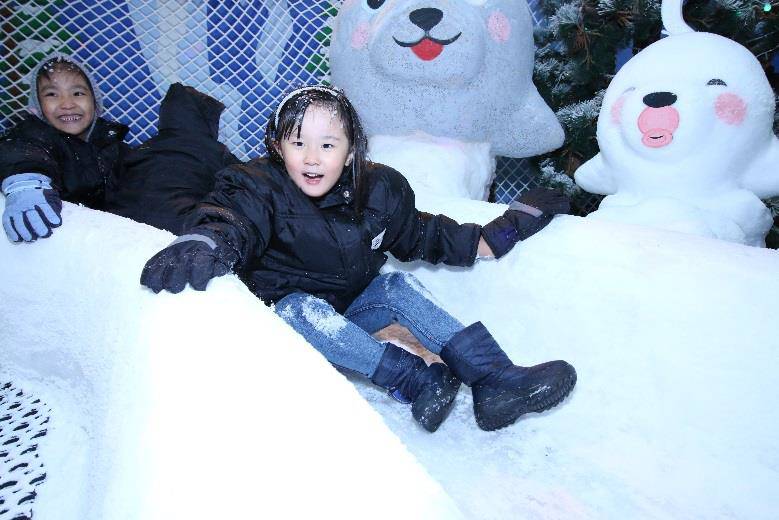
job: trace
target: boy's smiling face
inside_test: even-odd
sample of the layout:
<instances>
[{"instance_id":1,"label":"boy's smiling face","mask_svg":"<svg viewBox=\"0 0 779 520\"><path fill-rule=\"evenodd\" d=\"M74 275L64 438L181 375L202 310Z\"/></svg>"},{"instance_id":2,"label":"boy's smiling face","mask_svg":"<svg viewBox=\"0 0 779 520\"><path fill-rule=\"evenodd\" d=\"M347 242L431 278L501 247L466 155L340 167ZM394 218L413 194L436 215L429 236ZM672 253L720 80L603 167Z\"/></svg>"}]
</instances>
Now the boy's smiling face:
<instances>
[{"instance_id":1,"label":"boy's smiling face","mask_svg":"<svg viewBox=\"0 0 779 520\"><path fill-rule=\"evenodd\" d=\"M309 197L320 197L326 194L338 181L345 165L349 165L352 159L351 146L338 113L334 110L312 104L307 108L299 128L294 129L287 139L282 139L277 148L283 158L288 175L299 188Z\"/></svg>"},{"instance_id":2,"label":"boy's smiling face","mask_svg":"<svg viewBox=\"0 0 779 520\"><path fill-rule=\"evenodd\" d=\"M95 101L91 90L85 78L79 73L68 71L55 71L50 72L49 77L41 77L37 83L38 96L43 116L52 126L65 133L84 139L91 125L95 115Z\"/></svg>"}]
</instances>

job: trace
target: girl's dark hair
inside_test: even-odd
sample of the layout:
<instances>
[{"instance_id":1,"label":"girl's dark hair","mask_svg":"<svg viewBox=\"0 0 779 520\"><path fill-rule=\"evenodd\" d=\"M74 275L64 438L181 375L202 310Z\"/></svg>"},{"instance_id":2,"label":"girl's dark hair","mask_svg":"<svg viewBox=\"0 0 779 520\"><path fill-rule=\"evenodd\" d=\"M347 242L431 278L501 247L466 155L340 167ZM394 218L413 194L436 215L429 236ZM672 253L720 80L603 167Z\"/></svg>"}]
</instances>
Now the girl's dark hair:
<instances>
[{"instance_id":1,"label":"girl's dark hair","mask_svg":"<svg viewBox=\"0 0 779 520\"><path fill-rule=\"evenodd\" d=\"M350 167L345 167L342 176L350 169L351 172L355 195L354 199L358 214L361 212L363 182L362 177L369 163L367 156L367 140L357 112L342 90L330 86L319 85L299 87L293 90L284 97L269 119L266 129L264 141L270 160L277 165L283 168L285 163L277 148L281 141L287 139L295 131L299 132L306 110L312 105L336 111L340 119L350 143L353 158Z\"/></svg>"}]
</instances>

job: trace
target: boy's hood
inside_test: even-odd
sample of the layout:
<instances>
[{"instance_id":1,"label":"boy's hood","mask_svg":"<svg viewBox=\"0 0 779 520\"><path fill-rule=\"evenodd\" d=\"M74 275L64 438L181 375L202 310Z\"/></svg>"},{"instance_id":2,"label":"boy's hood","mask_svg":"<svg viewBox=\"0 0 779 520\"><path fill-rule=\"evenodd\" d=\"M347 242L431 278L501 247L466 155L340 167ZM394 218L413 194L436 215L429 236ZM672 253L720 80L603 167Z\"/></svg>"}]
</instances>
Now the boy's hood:
<instances>
[{"instance_id":1,"label":"boy's hood","mask_svg":"<svg viewBox=\"0 0 779 520\"><path fill-rule=\"evenodd\" d=\"M95 114L91 125L86 137L88 142L96 123L97 118L101 116L103 112L103 104L102 95L90 71L81 63L71 56L60 52L56 52L48 55L39 62L33 69L28 77L29 81L28 104L27 110L48 124L49 124L43 115L37 92L37 81L38 73L44 65L53 59L60 61L67 62L79 68L87 79L93 95L95 106Z\"/></svg>"}]
</instances>

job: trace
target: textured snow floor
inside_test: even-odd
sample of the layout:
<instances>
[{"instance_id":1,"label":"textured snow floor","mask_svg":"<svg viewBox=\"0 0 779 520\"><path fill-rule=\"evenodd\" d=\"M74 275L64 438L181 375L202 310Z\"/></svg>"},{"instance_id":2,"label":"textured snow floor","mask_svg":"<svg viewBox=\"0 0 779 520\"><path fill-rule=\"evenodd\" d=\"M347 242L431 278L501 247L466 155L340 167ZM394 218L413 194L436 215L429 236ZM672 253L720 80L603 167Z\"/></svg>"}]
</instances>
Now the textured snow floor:
<instances>
[{"instance_id":1,"label":"textured snow floor","mask_svg":"<svg viewBox=\"0 0 779 520\"><path fill-rule=\"evenodd\" d=\"M52 408L52 423L41 453L48 474L36 500L36 519L206 517L219 512L261 516L453 518L457 507L465 518L775 518L779 507L779 421L774 413L779 353L778 336L779 253L697 237L564 216L500 261L480 261L473 270L406 265L455 316L465 323L481 319L518 364L531 364L562 357L574 364L580 377L576 390L561 406L494 433L480 432L473 420L469 390L460 392L452 415L436 434L429 435L414 424L409 410L360 380L349 384L233 279L217 279L206 293L154 296L136 285L142 261L171 239L167 234L111 216L65 205L65 226L51 239L31 246L0 243L0 374L42 397ZM502 211L498 206L465 201L446 204L446 213L461 221L483 222ZM297 377L290 377L283 367L294 366ZM434 210L437 201L422 201Z\"/></svg>"}]
</instances>

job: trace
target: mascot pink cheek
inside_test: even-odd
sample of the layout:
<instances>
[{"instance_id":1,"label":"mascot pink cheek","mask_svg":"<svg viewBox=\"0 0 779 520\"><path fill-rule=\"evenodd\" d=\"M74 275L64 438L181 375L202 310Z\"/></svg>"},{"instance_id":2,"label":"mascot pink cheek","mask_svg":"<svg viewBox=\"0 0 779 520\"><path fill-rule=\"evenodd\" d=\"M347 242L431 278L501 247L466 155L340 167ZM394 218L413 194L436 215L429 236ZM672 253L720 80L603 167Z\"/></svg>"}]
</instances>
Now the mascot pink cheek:
<instances>
[{"instance_id":1,"label":"mascot pink cheek","mask_svg":"<svg viewBox=\"0 0 779 520\"><path fill-rule=\"evenodd\" d=\"M355 29L351 36L351 47L357 50L364 49L367 45L369 40L370 30L370 25L366 22L361 22Z\"/></svg>"},{"instance_id":2,"label":"mascot pink cheek","mask_svg":"<svg viewBox=\"0 0 779 520\"><path fill-rule=\"evenodd\" d=\"M625 96L623 95L618 98L614 103L611 108L610 114L611 116L611 122L616 125L618 125L621 123L622 111L625 101Z\"/></svg>"},{"instance_id":3,"label":"mascot pink cheek","mask_svg":"<svg viewBox=\"0 0 779 520\"><path fill-rule=\"evenodd\" d=\"M715 102L715 112L718 118L727 124L732 125L740 125L746 117L747 107L745 103L738 95L731 93L725 93L718 96Z\"/></svg>"},{"instance_id":4,"label":"mascot pink cheek","mask_svg":"<svg viewBox=\"0 0 779 520\"><path fill-rule=\"evenodd\" d=\"M504 43L509 39L511 32L511 24L507 17L502 12L495 10L488 16L487 25L488 32L494 41L500 43Z\"/></svg>"}]
</instances>

